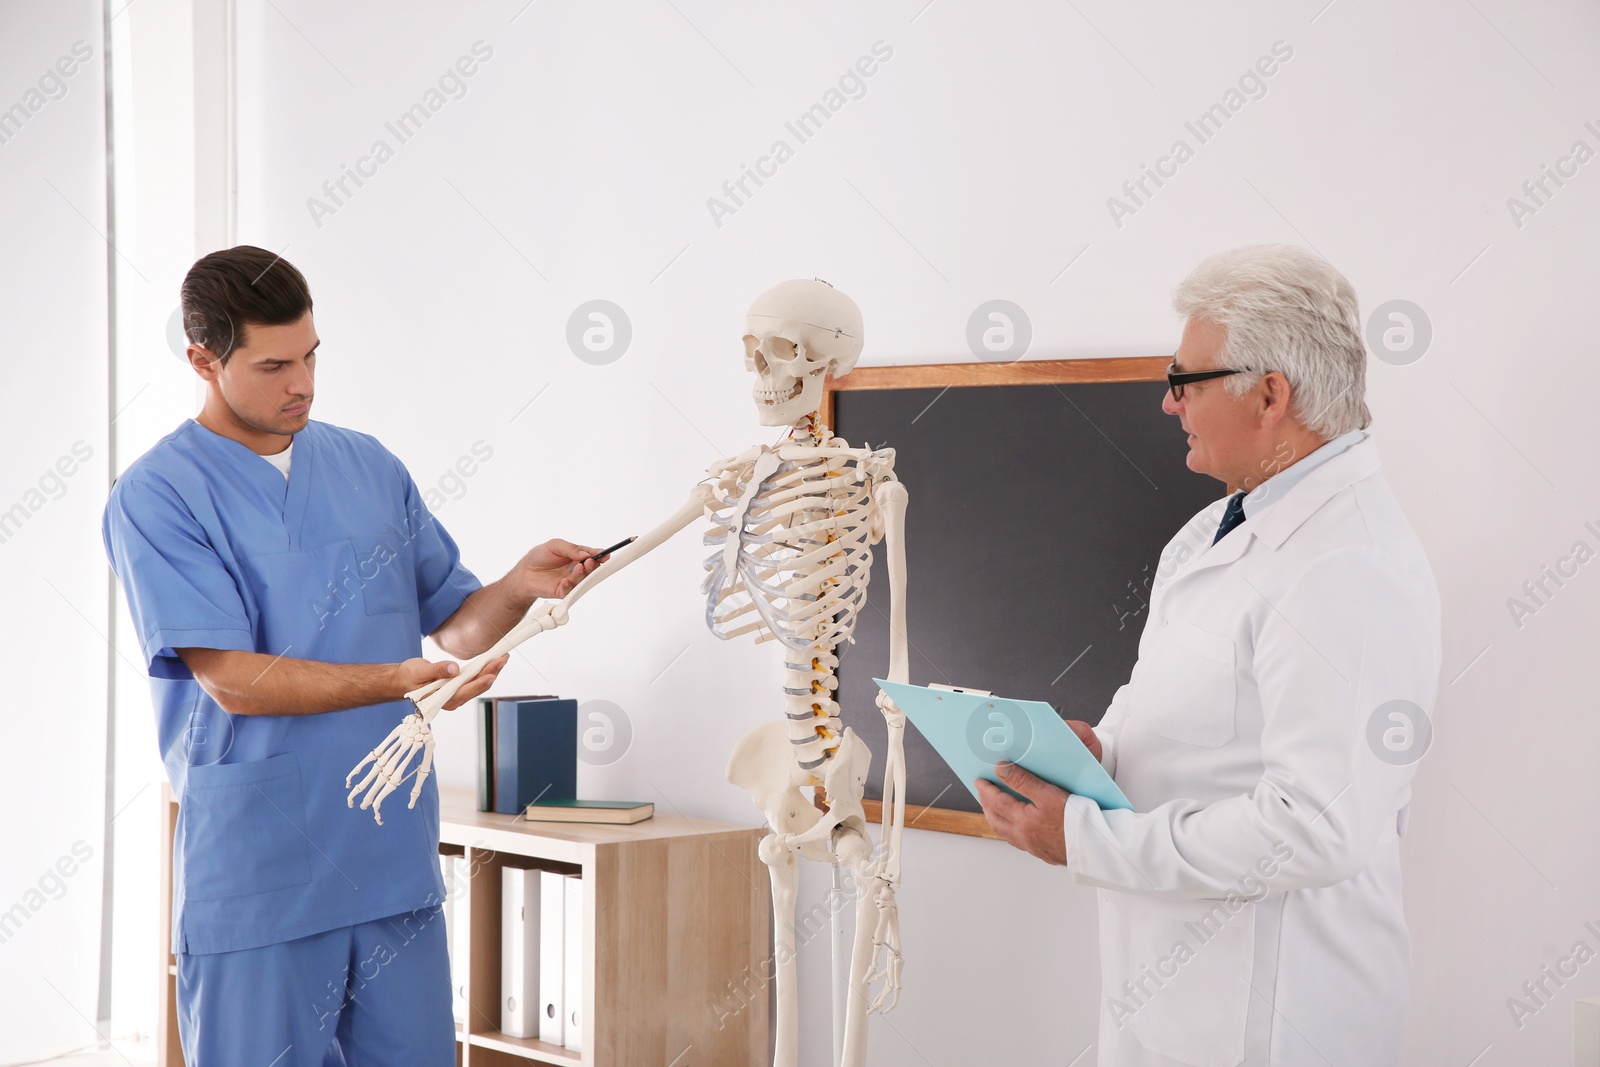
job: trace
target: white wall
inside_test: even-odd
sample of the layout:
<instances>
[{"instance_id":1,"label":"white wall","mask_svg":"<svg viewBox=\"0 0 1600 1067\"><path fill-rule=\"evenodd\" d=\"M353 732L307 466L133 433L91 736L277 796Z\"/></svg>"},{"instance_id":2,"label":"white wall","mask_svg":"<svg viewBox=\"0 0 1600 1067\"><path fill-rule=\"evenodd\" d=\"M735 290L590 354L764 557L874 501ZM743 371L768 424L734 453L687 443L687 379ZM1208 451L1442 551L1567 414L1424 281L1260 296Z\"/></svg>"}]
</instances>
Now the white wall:
<instances>
[{"instance_id":1,"label":"white wall","mask_svg":"<svg viewBox=\"0 0 1600 1067\"><path fill-rule=\"evenodd\" d=\"M1571 998L1600 992L1600 970L1585 969L1519 1029L1505 1002L1581 939L1594 948L1600 868L1590 832L1600 808L1592 765L1600 730L1587 660L1600 604L1600 563L1586 566L1518 628L1506 600L1580 539L1600 548L1600 484L1590 435L1600 163L1590 163L1519 227L1505 201L1580 139L1600 150L1599 13L1590 5L1354 1L1164 6L934 3L735 5L703 2L398 4L239 0L240 239L281 251L310 277L323 341L318 417L377 434L434 488L478 440L494 450L440 514L486 578L549 535L602 543L650 527L679 503L708 461L772 436L756 424L737 343L743 307L770 282L820 274L857 298L867 317L866 363L966 360L965 320L979 302L1003 296L1029 312L1035 357L1170 352L1178 334L1169 292L1203 255L1244 242L1285 241L1314 246L1353 280L1366 312L1393 298L1420 304L1434 329L1431 349L1411 366L1372 362L1369 398L1388 476L1434 559L1448 618L1435 750L1421 767L1406 854L1415 960L1409 1063L1551 1064L1569 1055ZM1094 1041L1097 960L1091 894L998 843L911 832L902 894L908 985L900 1010L873 1026L873 1063L1067 1063ZM708 637L697 592L703 548L685 534L586 601L570 626L530 644L505 672L503 691L554 691L618 703L632 720L632 750L609 768L584 768L583 791L650 798L667 810L753 823L757 815L720 774L733 739L779 707L777 655ZM719 227L705 202L761 155L878 40L894 53L824 128ZM621 304L634 326L631 348L607 367L580 362L563 341L568 314L594 297ZM1184 129L1281 40L1293 54L1208 144ZM493 54L406 144L386 128L481 39ZM1175 176L1118 226L1106 201L1183 136L1196 150ZM474 737L467 717L443 718L438 768L445 784L469 785ZM394 154L337 204L321 190L382 139ZM803 959L804 1017L825 1032L825 961L818 944ZM825 872L811 870L802 901L821 898ZM805 1063L826 1062L821 1036L805 1040ZM189 389L176 363L160 389ZM309 197L337 210L314 219Z\"/></svg>"},{"instance_id":2,"label":"white wall","mask_svg":"<svg viewBox=\"0 0 1600 1067\"><path fill-rule=\"evenodd\" d=\"M202 240L197 234L217 228L196 180L197 98L215 92L211 86L196 88L197 42L206 39L193 28L208 12L226 6L218 0L142 0L135 6L115 5L112 22L114 151L116 164L118 246L125 258L117 275L118 333L115 434L120 472L181 421L198 411L201 389L181 358L182 341L173 337L180 281L198 253L222 242ZM157 1019L156 965L166 950L159 931L161 859L160 817L166 778L159 754L148 680L143 668L138 638L119 587L113 618L113 638L123 653L116 661L116 835L111 1035L154 1041ZM208 143L200 170L226 157Z\"/></svg>"},{"instance_id":3,"label":"white wall","mask_svg":"<svg viewBox=\"0 0 1600 1067\"><path fill-rule=\"evenodd\" d=\"M105 807L105 703L108 669L107 581L97 524L108 483L106 194L103 47L98 3L34 1L0 6L0 201L6 205L0 272L0 335L5 339L0 377L0 592L7 607L0 620L6 690L0 808L6 812L0 862L0 1063L32 1058L95 1043L98 1016Z\"/></svg>"}]
</instances>

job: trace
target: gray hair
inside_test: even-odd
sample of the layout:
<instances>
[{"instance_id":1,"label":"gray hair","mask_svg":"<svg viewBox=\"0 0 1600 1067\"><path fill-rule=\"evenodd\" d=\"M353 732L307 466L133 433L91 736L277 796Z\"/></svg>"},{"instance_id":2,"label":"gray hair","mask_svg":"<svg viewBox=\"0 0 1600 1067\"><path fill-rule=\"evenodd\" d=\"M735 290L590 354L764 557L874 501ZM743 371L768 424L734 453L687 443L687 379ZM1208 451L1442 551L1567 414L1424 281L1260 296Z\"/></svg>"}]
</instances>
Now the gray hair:
<instances>
[{"instance_id":1,"label":"gray hair","mask_svg":"<svg viewBox=\"0 0 1600 1067\"><path fill-rule=\"evenodd\" d=\"M1281 372L1291 387L1293 417L1326 440L1370 424L1372 418L1364 400L1366 353L1361 333L1358 300L1351 284L1324 259L1293 245L1256 245L1237 248L1208 257L1185 278L1174 294L1174 307L1184 318L1200 317L1226 329L1218 360L1221 367L1248 370L1224 379L1229 395L1239 397L1267 371Z\"/></svg>"}]
</instances>

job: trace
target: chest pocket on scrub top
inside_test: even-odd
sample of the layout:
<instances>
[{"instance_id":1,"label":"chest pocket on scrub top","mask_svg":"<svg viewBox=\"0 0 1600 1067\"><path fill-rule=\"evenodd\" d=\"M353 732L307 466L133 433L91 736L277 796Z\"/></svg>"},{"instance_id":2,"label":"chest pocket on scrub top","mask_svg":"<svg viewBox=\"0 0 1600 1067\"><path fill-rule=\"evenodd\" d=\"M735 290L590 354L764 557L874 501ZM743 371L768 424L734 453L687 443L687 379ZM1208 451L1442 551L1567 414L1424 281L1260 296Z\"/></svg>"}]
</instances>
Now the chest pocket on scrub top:
<instances>
[{"instance_id":1,"label":"chest pocket on scrub top","mask_svg":"<svg viewBox=\"0 0 1600 1067\"><path fill-rule=\"evenodd\" d=\"M1151 730L1164 737L1182 743L1215 748L1235 737L1235 648L1232 640L1184 622L1169 622L1160 647L1160 660L1148 674L1141 702Z\"/></svg>"},{"instance_id":2,"label":"chest pocket on scrub top","mask_svg":"<svg viewBox=\"0 0 1600 1067\"><path fill-rule=\"evenodd\" d=\"M184 889L189 901L213 900L292 887L310 882L308 840L305 830L303 787L296 756L285 752L264 760L227 764L200 765L189 767L182 803L185 854Z\"/></svg>"},{"instance_id":3,"label":"chest pocket on scrub top","mask_svg":"<svg viewBox=\"0 0 1600 1067\"><path fill-rule=\"evenodd\" d=\"M353 574L360 589L366 615L372 615L418 611L418 601L412 551L403 536L392 528L350 538L350 544L354 553Z\"/></svg>"}]
</instances>

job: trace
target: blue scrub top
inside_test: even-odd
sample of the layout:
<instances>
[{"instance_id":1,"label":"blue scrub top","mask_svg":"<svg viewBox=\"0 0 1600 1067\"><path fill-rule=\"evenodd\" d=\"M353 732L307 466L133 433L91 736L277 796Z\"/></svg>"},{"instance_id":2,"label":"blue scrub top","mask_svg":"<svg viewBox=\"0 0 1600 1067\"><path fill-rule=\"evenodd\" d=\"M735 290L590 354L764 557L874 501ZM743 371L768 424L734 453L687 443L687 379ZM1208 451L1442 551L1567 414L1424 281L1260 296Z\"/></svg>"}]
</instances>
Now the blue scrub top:
<instances>
[{"instance_id":1,"label":"blue scrub top","mask_svg":"<svg viewBox=\"0 0 1600 1067\"><path fill-rule=\"evenodd\" d=\"M205 693L173 650L182 647L240 650L335 663L393 663L421 655L421 638L444 622L481 583L461 565L457 545L429 512L403 464L370 436L314 421L296 435L289 478L243 445L188 420L132 465L115 483L104 514L103 534L110 562L124 587L148 666L164 763L181 806L174 851L173 950L196 954L259 947L435 904L445 893L437 859L439 823L436 779L430 775L414 810L406 808L411 782L389 795L380 827L369 812L347 807L346 774L414 708L405 700L317 715L228 715Z\"/></svg>"}]
</instances>

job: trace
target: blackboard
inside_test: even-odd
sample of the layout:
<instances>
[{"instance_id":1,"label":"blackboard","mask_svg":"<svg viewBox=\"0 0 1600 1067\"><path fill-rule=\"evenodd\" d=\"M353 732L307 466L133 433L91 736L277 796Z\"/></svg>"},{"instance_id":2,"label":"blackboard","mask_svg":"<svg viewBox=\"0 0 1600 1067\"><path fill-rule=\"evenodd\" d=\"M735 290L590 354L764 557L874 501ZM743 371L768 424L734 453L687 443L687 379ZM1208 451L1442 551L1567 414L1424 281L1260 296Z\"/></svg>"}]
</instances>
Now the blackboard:
<instances>
[{"instance_id":1,"label":"blackboard","mask_svg":"<svg viewBox=\"0 0 1600 1067\"><path fill-rule=\"evenodd\" d=\"M855 446L892 447L910 500L906 523L908 633L913 684L943 683L1049 702L1062 716L1097 723L1135 662L1159 551L1193 515L1227 491L1222 482L1187 470L1185 437L1175 417L1160 410L1168 357L1013 364L1011 369L982 364L863 369L831 385L824 414L834 432ZM840 649L838 698L844 724L857 730L875 754L866 796L880 800L885 728L871 679L888 671L889 586L882 544L876 547L868 603L859 616L853 644ZM918 827L978 833L988 830L981 816L945 817L950 812L979 812L978 803L914 728L907 726L908 804L941 810L908 814Z\"/></svg>"}]
</instances>

